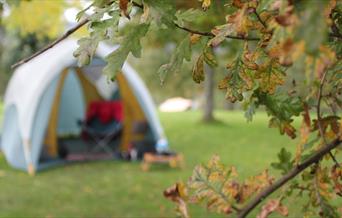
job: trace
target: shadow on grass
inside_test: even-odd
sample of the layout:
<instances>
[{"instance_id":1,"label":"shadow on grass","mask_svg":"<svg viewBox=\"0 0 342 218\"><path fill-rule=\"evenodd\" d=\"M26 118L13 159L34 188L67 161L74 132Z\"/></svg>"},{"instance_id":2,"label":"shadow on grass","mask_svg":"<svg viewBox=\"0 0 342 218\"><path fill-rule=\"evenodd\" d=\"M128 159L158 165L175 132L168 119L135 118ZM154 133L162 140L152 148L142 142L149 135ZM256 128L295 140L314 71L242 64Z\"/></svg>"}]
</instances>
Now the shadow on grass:
<instances>
[{"instance_id":1,"label":"shadow on grass","mask_svg":"<svg viewBox=\"0 0 342 218\"><path fill-rule=\"evenodd\" d=\"M146 170L145 173L149 173L160 172L180 172L184 169L182 169L178 167L171 167L167 164L152 164L147 172ZM139 165L140 169L142 168Z\"/></svg>"},{"instance_id":2,"label":"shadow on grass","mask_svg":"<svg viewBox=\"0 0 342 218\"><path fill-rule=\"evenodd\" d=\"M230 126L228 121L227 123L226 121L215 118L215 119L209 121L201 120L196 123L204 126L211 126L224 127L228 127Z\"/></svg>"},{"instance_id":3,"label":"shadow on grass","mask_svg":"<svg viewBox=\"0 0 342 218\"><path fill-rule=\"evenodd\" d=\"M59 170L63 170L70 169L70 170L83 168L84 167L93 167L97 165L102 165L106 164L111 165L116 164L131 163L128 161L113 159L109 159L111 160L91 160L75 161L63 162L56 164L48 166L45 168L39 170L38 173L43 175L47 173L53 173Z\"/></svg>"}]
</instances>

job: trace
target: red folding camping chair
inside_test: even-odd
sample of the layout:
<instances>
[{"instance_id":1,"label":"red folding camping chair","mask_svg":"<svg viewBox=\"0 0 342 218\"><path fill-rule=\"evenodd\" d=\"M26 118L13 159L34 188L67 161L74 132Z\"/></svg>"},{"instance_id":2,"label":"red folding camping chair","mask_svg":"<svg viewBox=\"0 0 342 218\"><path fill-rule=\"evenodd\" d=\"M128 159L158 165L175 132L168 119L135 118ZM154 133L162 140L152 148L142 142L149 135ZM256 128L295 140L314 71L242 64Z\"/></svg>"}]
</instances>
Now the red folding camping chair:
<instances>
[{"instance_id":1,"label":"red folding camping chair","mask_svg":"<svg viewBox=\"0 0 342 218\"><path fill-rule=\"evenodd\" d=\"M121 135L122 129L122 124L123 114L122 103L119 101L96 101L89 104L88 108L85 121L79 123L82 129L82 137L84 140L94 144L88 149L88 153L92 154L101 152L101 151L106 153L110 155L114 155L114 150L110 147L110 143Z\"/></svg>"}]
</instances>

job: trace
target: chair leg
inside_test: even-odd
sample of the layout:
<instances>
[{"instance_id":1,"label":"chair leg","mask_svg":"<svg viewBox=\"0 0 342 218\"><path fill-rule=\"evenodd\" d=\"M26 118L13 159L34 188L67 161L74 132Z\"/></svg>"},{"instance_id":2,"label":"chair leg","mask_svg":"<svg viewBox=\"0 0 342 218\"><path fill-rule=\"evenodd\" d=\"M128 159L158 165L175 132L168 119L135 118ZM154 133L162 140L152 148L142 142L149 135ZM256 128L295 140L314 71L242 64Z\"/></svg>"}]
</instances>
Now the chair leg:
<instances>
[{"instance_id":1,"label":"chair leg","mask_svg":"<svg viewBox=\"0 0 342 218\"><path fill-rule=\"evenodd\" d=\"M142 170L146 172L147 171L149 170L150 166L150 164L148 162L144 161L143 161L141 165Z\"/></svg>"}]
</instances>

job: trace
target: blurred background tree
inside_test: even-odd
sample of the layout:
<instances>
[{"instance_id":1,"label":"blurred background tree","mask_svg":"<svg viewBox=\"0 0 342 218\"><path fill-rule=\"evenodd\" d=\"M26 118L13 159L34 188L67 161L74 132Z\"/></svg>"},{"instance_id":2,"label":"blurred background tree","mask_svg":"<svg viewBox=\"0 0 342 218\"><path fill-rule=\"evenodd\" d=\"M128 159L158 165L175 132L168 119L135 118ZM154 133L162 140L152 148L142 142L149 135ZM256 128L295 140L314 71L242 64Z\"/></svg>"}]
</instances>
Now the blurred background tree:
<instances>
[{"instance_id":1,"label":"blurred background tree","mask_svg":"<svg viewBox=\"0 0 342 218\"><path fill-rule=\"evenodd\" d=\"M225 67L222 60L232 60L239 44L225 43L224 45L227 49L220 48L216 53L218 68L213 68L207 65L205 71L207 80L202 84L197 84L193 82L191 72L192 64L197 56L198 57L201 51L199 47L194 52L193 60L183 63L181 74L180 72L169 75L165 82L161 84L157 72L160 66L168 61L177 45L184 36L184 32L176 28L172 29L166 28L163 32L157 27L152 25L147 35L143 40L142 59L137 59L130 55L129 60L141 74L148 86L152 91L153 96L157 102L161 102L167 98L171 97L180 96L187 98L193 99L203 111L203 115L202 120L209 122L214 121L214 108L233 110L235 106L228 101L222 101L225 93L217 92L217 83L218 79L217 74L224 71ZM210 14L208 17L198 16L195 22L190 25L195 25L195 29L200 29L205 31L209 31L214 27L225 21L225 14L231 9L223 6L230 1L214 1L211 8L206 13ZM189 1L175 0L176 9L183 10L200 6L201 3L197 0L187 0ZM193 16L198 15L194 12Z\"/></svg>"},{"instance_id":2,"label":"blurred background tree","mask_svg":"<svg viewBox=\"0 0 342 218\"><path fill-rule=\"evenodd\" d=\"M63 0L47 1L34 0L32 1L9 0L11 1L0 1L0 29L0 98L2 98L7 84L12 72L11 65L19 60L32 54L57 37L63 32L68 25L68 23L64 15L66 8L81 7L80 1L67 1Z\"/></svg>"},{"instance_id":3,"label":"blurred background tree","mask_svg":"<svg viewBox=\"0 0 342 218\"><path fill-rule=\"evenodd\" d=\"M41 48L51 40L57 37L60 33L64 31L65 21L62 16L65 8L67 5L62 1L20 1L12 0L5 3L0 4L0 75L0 98L4 94L8 80L11 76L11 65L21 59L28 56ZM40 9L44 6L44 10Z\"/></svg>"}]
</instances>

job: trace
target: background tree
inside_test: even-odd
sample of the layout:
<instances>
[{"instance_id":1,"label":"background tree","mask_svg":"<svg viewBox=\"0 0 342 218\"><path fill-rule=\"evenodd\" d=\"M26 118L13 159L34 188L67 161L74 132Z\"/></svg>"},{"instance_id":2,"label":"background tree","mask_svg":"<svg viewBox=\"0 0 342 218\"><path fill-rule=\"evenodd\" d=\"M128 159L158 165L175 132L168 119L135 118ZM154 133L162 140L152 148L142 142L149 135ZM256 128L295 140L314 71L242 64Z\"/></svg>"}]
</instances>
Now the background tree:
<instances>
[{"instance_id":1,"label":"background tree","mask_svg":"<svg viewBox=\"0 0 342 218\"><path fill-rule=\"evenodd\" d=\"M6 2L6 6L2 3L0 6L0 82L0 97L4 93L6 85L11 75L11 65L19 60L32 54L40 49L52 39L56 38L64 29L67 23L63 15L65 9L75 6L75 7L80 5L76 2L54 1L26 1L12 0ZM7 15L4 16L5 6L7 10Z\"/></svg>"},{"instance_id":2,"label":"background tree","mask_svg":"<svg viewBox=\"0 0 342 218\"><path fill-rule=\"evenodd\" d=\"M92 15L86 16L85 12L88 8L79 13L80 26L88 23L90 35L79 40L80 47L74 52L81 66L90 62L100 41L120 42L120 47L108 55L104 73L114 80L129 54L140 58L142 49L141 40L153 26L161 31L165 29L179 29L184 31L183 36L174 50L169 62L161 66L158 72L163 82L170 73L180 73L184 60L191 61L192 49L196 47L202 51L196 58L192 73L195 82L200 83L205 80L204 65L218 66L213 48L224 48L229 44L237 47L233 61L228 60L226 70L218 86L226 92L226 98L233 102L242 102L246 111L246 117L251 121L256 108L264 106L270 118L269 127L278 128L280 133L295 139L299 130L299 141L296 146L297 150L293 156L283 148L279 153L279 161L271 166L280 170L282 176L275 180L266 170L245 180L239 179L235 168L223 166L216 155L207 165L201 165L195 168L193 175L187 184L179 183L164 192L165 196L176 202L183 216L189 216L186 203L195 203L206 202L207 208L226 214L235 214L239 217L246 217L254 208L275 191L279 190L275 198L267 201L262 208L258 217L266 217L275 211L283 215L289 214L283 200L294 195L308 195L308 203L304 205L305 215L310 216L314 214L324 217L341 217L341 210L334 203L334 199L340 197L342 192L342 179L341 166L336 155L340 148L342 128L340 117L342 80L341 75L342 3L338 1L316 1L248 0L218 1L226 18L221 25L202 30L195 20L206 18L210 13L212 0L200 0L203 12L192 6L187 10L177 10L174 1L160 0L129 1L125 0L94 0L91 7L94 11ZM293 124L294 118L301 115L303 124L298 128ZM123 29L119 24L123 18L126 23Z\"/></svg>"},{"instance_id":3,"label":"background tree","mask_svg":"<svg viewBox=\"0 0 342 218\"><path fill-rule=\"evenodd\" d=\"M129 59L139 71L146 82L152 90L158 90L158 92L169 93L172 95L181 95L187 97L200 99L201 105L203 109L203 121L207 121L210 122L214 120L213 112L215 108L215 102L214 98L215 94L215 68L206 68L206 76L208 79L202 84L196 85L190 81L191 80L191 74L186 72L191 72L191 65L188 61L184 63L179 73L168 75L167 82L162 84L162 89L160 90L160 82L153 72L156 72L162 63L167 62L167 58L175 48L176 43L180 41L184 35L183 30L167 28L162 31L158 28L151 27L144 40L142 38L142 59L146 60L142 62L137 59L135 60ZM216 3L208 13L208 16L204 17L199 17L195 20L196 24L199 28L208 30L224 21L224 9L220 3ZM180 10L198 6L198 0L183 1L179 0L175 2L175 8ZM199 50L193 49L193 56L198 55ZM227 54L222 54L216 58L227 58ZM197 97L199 92L203 92L203 96ZM157 95L157 101L164 98ZM196 16L194 13L192 16Z\"/></svg>"}]
</instances>

